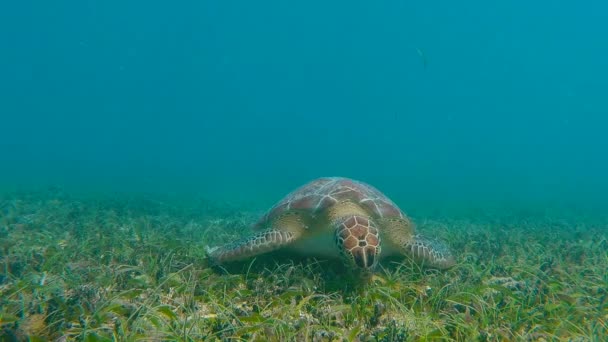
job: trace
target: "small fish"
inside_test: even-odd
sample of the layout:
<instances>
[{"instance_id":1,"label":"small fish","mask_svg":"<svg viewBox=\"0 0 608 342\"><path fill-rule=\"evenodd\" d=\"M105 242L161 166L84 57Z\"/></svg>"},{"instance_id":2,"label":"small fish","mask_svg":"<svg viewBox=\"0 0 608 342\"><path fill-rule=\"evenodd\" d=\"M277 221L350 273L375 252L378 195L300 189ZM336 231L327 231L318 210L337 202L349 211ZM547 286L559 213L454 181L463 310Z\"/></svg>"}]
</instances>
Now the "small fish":
<instances>
[{"instance_id":1,"label":"small fish","mask_svg":"<svg viewBox=\"0 0 608 342\"><path fill-rule=\"evenodd\" d=\"M419 48L416 48L417 52L421 59L423 64L423 66L426 70L428 64L428 60L425 53Z\"/></svg>"}]
</instances>

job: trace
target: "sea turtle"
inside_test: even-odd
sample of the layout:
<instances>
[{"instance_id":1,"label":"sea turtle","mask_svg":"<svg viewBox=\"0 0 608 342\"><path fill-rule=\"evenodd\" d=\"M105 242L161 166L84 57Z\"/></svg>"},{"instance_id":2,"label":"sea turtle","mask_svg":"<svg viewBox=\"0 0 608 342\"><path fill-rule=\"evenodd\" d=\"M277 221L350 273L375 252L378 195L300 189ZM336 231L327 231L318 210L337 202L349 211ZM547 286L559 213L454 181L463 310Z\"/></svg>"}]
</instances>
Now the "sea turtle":
<instances>
[{"instance_id":1,"label":"sea turtle","mask_svg":"<svg viewBox=\"0 0 608 342\"><path fill-rule=\"evenodd\" d=\"M292 192L277 203L253 225L254 235L222 246L206 249L208 258L215 265L246 259L277 250L283 249L304 255L331 258L341 258L350 270L371 274L381 258L389 256L408 256L416 261L432 268L447 269L455 264L454 257L446 245L438 240L425 237L414 233L414 224L398 206L374 187L361 181L340 177L326 177L313 180Z\"/></svg>"}]
</instances>

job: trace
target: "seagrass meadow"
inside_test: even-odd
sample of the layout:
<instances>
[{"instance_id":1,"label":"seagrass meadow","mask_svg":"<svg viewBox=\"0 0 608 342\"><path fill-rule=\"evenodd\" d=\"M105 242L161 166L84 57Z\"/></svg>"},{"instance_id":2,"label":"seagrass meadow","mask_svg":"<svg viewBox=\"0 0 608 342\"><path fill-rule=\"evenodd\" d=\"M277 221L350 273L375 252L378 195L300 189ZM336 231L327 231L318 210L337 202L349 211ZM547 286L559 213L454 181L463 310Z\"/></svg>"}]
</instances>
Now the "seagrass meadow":
<instances>
[{"instance_id":1,"label":"seagrass meadow","mask_svg":"<svg viewBox=\"0 0 608 342\"><path fill-rule=\"evenodd\" d=\"M209 268L203 247L233 240L248 233L250 224L261 212L199 199L182 200L147 196L82 198L55 191L4 194L0 201L0 325L2 341L448 341L603 341L608 338L608 222L603 217L570 210L485 210L456 215L437 214L413 217L420 229L447 240L457 256L458 264L446 272L422 269L405 259L386 262L369 284L362 286L346 281L338 269L321 260L280 259L268 262L248 262L234 270Z\"/></svg>"},{"instance_id":2,"label":"seagrass meadow","mask_svg":"<svg viewBox=\"0 0 608 342\"><path fill-rule=\"evenodd\" d=\"M608 24L608 1L464 1L242 0L124 1L78 0L74 1L2 1L0 5L0 342L191 341L317 342L324 341L531 341L608 342ZM305 252L332 252L331 237L340 246L333 251L350 258L360 271L390 252L403 252L433 265L453 265L445 242L456 258L453 268L434 270L406 257L382 260L375 274L362 281L351 276L342 262L276 252L229 264L231 258L285 244ZM266 226L277 228L235 249L214 248L252 234L251 226L275 204ZM322 186L313 179L343 177L365 183L379 190L333 181ZM410 240L408 226L386 197L413 220L420 235Z\"/></svg>"}]
</instances>

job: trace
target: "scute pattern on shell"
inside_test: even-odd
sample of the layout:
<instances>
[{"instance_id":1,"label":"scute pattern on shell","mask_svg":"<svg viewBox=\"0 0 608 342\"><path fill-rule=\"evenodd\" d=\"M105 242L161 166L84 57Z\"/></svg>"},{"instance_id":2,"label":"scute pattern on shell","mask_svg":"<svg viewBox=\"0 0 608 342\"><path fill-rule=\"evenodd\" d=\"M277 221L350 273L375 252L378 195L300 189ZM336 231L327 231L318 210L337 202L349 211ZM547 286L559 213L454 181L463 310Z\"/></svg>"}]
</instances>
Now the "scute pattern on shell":
<instances>
[{"instance_id":1,"label":"scute pattern on shell","mask_svg":"<svg viewBox=\"0 0 608 342\"><path fill-rule=\"evenodd\" d=\"M396 204L374 187L365 183L351 179L340 177L327 177L317 179L308 183L293 191L276 204L254 225L258 228L263 226L270 220L290 210L306 210L313 214L323 210L341 201L350 200L361 205L369 214L370 216L384 218L390 217L405 218L404 213L400 210Z\"/></svg>"}]
</instances>

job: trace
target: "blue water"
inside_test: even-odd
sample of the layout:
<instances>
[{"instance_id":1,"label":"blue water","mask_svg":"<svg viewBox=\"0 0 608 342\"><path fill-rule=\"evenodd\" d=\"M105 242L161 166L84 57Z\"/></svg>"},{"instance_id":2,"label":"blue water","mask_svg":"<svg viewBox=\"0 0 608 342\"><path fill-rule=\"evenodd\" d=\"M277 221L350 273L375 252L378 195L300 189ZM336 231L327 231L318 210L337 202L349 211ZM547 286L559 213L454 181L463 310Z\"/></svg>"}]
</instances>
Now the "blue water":
<instances>
[{"instance_id":1,"label":"blue water","mask_svg":"<svg viewBox=\"0 0 608 342\"><path fill-rule=\"evenodd\" d=\"M55 185L74 191L98 191L191 193L210 198L271 203L295 187L319 176L347 176L370 182L401 203L440 205L503 203L563 203L574 206L604 207L608 190L608 81L607 4L601 1L462 1L179 1L13 1L0 4L0 187L25 189Z\"/></svg>"}]
</instances>

